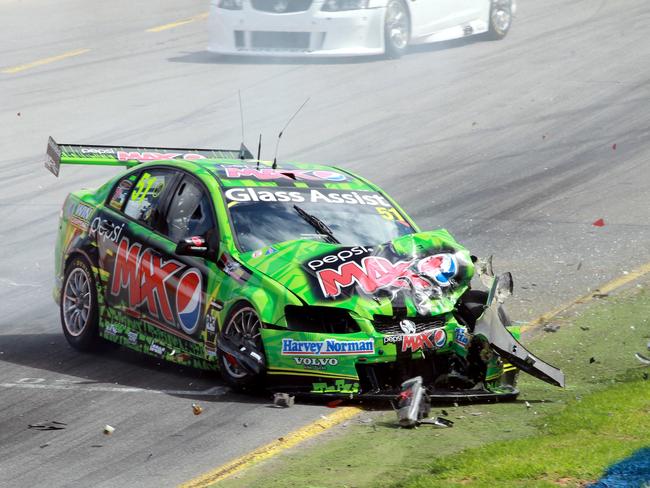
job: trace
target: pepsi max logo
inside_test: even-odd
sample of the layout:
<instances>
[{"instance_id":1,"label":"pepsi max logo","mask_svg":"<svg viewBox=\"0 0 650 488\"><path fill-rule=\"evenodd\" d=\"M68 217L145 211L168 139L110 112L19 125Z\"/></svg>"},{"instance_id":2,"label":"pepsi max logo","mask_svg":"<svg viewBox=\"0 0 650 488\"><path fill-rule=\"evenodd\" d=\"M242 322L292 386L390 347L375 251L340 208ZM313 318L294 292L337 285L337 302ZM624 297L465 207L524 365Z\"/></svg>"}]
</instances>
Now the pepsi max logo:
<instances>
[{"instance_id":1,"label":"pepsi max logo","mask_svg":"<svg viewBox=\"0 0 650 488\"><path fill-rule=\"evenodd\" d=\"M200 273L194 269L190 269L183 274L178 283L176 290L176 307L179 323L184 332L191 335L197 331L200 321L200 315L202 300L202 279Z\"/></svg>"},{"instance_id":2,"label":"pepsi max logo","mask_svg":"<svg viewBox=\"0 0 650 488\"><path fill-rule=\"evenodd\" d=\"M451 281L456 275L458 271L458 265L455 256L448 254L439 254L422 259L418 264L418 270L419 272L436 281L441 287L446 287L451 285Z\"/></svg>"},{"instance_id":3,"label":"pepsi max logo","mask_svg":"<svg viewBox=\"0 0 650 488\"><path fill-rule=\"evenodd\" d=\"M434 332L433 337L433 341L436 348L441 348L446 344L447 336L446 338L446 333L444 329L436 329Z\"/></svg>"}]
</instances>

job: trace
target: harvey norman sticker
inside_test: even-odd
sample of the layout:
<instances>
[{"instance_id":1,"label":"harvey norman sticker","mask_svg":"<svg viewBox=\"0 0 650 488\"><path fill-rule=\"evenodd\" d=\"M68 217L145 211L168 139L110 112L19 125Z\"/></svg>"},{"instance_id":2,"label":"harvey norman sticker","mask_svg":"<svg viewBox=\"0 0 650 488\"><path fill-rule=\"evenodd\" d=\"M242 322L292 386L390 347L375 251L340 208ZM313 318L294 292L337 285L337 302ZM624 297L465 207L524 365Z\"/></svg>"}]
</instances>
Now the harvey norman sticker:
<instances>
[{"instance_id":1,"label":"harvey norman sticker","mask_svg":"<svg viewBox=\"0 0 650 488\"><path fill-rule=\"evenodd\" d=\"M334 339L327 339L323 341L300 341L286 338L282 340L282 355L319 356L348 355L357 355L374 354L374 340L342 341Z\"/></svg>"}]
</instances>

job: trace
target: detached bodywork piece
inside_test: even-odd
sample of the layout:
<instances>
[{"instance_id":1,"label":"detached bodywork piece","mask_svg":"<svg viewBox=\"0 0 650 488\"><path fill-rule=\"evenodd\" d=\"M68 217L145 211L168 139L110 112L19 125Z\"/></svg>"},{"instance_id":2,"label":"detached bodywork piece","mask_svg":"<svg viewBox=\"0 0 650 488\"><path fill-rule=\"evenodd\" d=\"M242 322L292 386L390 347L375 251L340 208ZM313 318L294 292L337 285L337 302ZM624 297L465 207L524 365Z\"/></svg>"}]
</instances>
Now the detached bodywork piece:
<instances>
[{"instance_id":1,"label":"detached bodywork piece","mask_svg":"<svg viewBox=\"0 0 650 488\"><path fill-rule=\"evenodd\" d=\"M218 54L306 57L364 56L385 54L390 57L400 57L410 45L437 42L483 34L492 39L500 39L506 36L511 27L516 9L515 0L244 0L212 0L209 18L209 50Z\"/></svg>"},{"instance_id":2,"label":"detached bodywork piece","mask_svg":"<svg viewBox=\"0 0 650 488\"><path fill-rule=\"evenodd\" d=\"M387 194L367 180L339 168L295 163L276 168L267 162L255 161L247 150L185 149L60 145L50 138L46 166L57 175L61 164L120 165L128 169L97 189L72 192L63 205L56 248L56 285L53 293L60 308L63 331L70 344L81 351L94 348L102 338L165 360L206 369L218 369L230 385L248 388L264 385L274 391L319 395L395 397L404 381L419 375L431 400L511 399L517 397L514 381L517 368L560 387L565 383L561 372L532 355L518 341L518 329L511 325L501 305L513 287L509 274L494 278L490 263L477 260L445 230L423 232ZM469 284L477 270L489 291L473 290Z\"/></svg>"}]
</instances>

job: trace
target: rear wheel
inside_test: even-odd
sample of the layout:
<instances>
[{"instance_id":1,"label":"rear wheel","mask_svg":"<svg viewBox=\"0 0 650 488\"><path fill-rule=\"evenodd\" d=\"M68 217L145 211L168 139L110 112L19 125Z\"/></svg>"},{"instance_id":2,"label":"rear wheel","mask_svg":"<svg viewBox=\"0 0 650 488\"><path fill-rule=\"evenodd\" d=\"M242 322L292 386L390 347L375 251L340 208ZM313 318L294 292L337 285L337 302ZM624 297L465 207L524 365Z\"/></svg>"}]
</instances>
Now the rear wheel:
<instances>
[{"instance_id":1,"label":"rear wheel","mask_svg":"<svg viewBox=\"0 0 650 488\"><path fill-rule=\"evenodd\" d=\"M490 14L488 38L494 40L499 40L504 38L508 33L512 24L513 16L513 0L492 0L492 2Z\"/></svg>"},{"instance_id":2,"label":"rear wheel","mask_svg":"<svg viewBox=\"0 0 650 488\"><path fill-rule=\"evenodd\" d=\"M244 346L249 350L253 350L263 354L263 347L261 335L261 322L254 308L247 304L240 304L234 308L222 329L221 335L230 343L238 347ZM261 381L262 374L255 375L242 366L234 356L218 349L220 371L225 381L235 387L244 387L256 385Z\"/></svg>"},{"instance_id":3,"label":"rear wheel","mask_svg":"<svg viewBox=\"0 0 650 488\"><path fill-rule=\"evenodd\" d=\"M60 312L63 331L67 340L72 347L81 351L87 351L94 350L100 342L98 331L98 316L97 295L94 277L89 264L84 258L76 257L69 264L66 270L60 306Z\"/></svg>"},{"instance_id":4,"label":"rear wheel","mask_svg":"<svg viewBox=\"0 0 650 488\"><path fill-rule=\"evenodd\" d=\"M410 21L407 7L402 0L390 0L387 6L384 31L385 43L385 55L389 58L399 58L404 54L408 45L410 38Z\"/></svg>"}]
</instances>

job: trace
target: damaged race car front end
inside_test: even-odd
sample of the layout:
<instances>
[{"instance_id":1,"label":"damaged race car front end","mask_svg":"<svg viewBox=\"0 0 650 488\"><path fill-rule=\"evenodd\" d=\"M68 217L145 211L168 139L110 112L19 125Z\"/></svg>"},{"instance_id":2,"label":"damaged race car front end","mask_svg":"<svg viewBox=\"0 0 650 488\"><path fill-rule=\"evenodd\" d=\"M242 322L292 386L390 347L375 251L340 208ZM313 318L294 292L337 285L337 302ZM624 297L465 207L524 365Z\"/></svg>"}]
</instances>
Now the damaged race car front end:
<instances>
[{"instance_id":1,"label":"damaged race car front end","mask_svg":"<svg viewBox=\"0 0 650 488\"><path fill-rule=\"evenodd\" d=\"M518 342L519 332L509 321L501 305L512 283L508 274L498 278L492 277L490 266L478 263L482 278L490 288L490 292L472 291L470 283L477 267L472 256L444 230L403 235L383 245L347 247L304 241L282 243L274 247L271 259L252 258L246 264L286 285L304 304L286 305L284 320L278 324L265 324L261 331L267 363L267 384L273 390L325 396L356 396L393 399L406 379L420 376L430 398L435 401L485 401L514 399L519 394L514 384L519 368L560 387L564 382L561 372L534 357Z\"/></svg>"}]
</instances>

